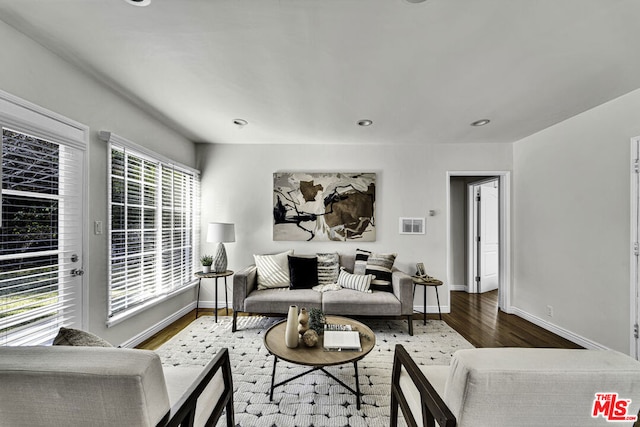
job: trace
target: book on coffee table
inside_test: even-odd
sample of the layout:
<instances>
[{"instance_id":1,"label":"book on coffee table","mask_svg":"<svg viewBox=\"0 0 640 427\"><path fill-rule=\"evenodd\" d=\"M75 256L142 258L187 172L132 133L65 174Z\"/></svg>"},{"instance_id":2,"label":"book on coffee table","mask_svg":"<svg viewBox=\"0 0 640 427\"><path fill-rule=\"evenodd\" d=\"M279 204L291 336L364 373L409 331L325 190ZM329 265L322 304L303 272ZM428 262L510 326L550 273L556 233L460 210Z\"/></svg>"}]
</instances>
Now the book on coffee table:
<instances>
[{"instance_id":1,"label":"book on coffee table","mask_svg":"<svg viewBox=\"0 0 640 427\"><path fill-rule=\"evenodd\" d=\"M327 351L362 351L359 332L351 330L332 330L328 329L324 331L324 349Z\"/></svg>"}]
</instances>

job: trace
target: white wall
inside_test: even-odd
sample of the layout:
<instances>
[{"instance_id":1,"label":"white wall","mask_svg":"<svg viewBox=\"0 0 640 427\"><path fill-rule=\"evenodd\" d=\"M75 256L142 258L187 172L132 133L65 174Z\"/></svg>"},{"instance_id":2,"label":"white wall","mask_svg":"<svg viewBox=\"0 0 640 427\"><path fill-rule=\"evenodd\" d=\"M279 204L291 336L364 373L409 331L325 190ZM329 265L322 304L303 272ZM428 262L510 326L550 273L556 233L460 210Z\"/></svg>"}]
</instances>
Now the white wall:
<instances>
[{"instance_id":1,"label":"white wall","mask_svg":"<svg viewBox=\"0 0 640 427\"><path fill-rule=\"evenodd\" d=\"M513 237L514 279L513 305L527 314L604 346L629 353L630 340L630 138L640 135L640 89L602 105L520 141L514 144L514 233ZM547 304L553 306L553 318L546 315Z\"/></svg>"},{"instance_id":2,"label":"white wall","mask_svg":"<svg viewBox=\"0 0 640 427\"><path fill-rule=\"evenodd\" d=\"M230 269L237 270L253 262L252 254L274 252L292 248L298 253L313 253L321 251L337 251L341 253L354 253L356 248L398 253L397 266L411 274L415 273L415 262L424 262L428 274L446 279L446 222L446 170L512 170L512 149L510 144L429 144L421 146L386 145L382 146L338 145L216 145L198 144L198 166L202 171L202 226L211 220L236 223L236 242L226 244ZM278 242L272 240L273 173L285 171L357 171L377 173L376 204L377 242ZM426 235L402 235L398 233L398 220L402 217L426 217ZM213 252L215 246L205 242L204 231L202 237L202 252ZM427 295L429 307L437 312L435 293ZM441 292L441 304L448 309L449 301L447 289ZM210 285L203 288L203 300L213 300ZM415 301L422 306L422 293L418 288ZM430 209L437 211L434 217L427 216Z\"/></svg>"},{"instance_id":3,"label":"white wall","mask_svg":"<svg viewBox=\"0 0 640 427\"><path fill-rule=\"evenodd\" d=\"M174 298L168 303L156 307L111 328L105 326L107 306L107 234L94 235L92 225L96 219L108 225L107 210L107 145L96 137L99 130L109 130L189 166L195 166L195 146L156 120L147 115L96 81L7 25L0 21L0 39L4 58L0 70L0 89L74 120L90 127L91 133L89 148L89 223L87 229L89 236L88 260L85 258L85 282L89 292L88 329L115 344L120 344L159 322L192 302L195 294L192 290Z\"/></svg>"}]
</instances>

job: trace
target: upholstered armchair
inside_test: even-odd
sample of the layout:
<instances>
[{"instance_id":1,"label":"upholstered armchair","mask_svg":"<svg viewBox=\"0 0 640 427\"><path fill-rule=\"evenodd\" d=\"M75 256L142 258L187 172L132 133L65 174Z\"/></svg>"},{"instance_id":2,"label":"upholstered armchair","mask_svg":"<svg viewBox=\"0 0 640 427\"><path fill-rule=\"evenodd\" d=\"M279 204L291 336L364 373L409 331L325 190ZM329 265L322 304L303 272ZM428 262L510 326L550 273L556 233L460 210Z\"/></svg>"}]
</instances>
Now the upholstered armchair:
<instances>
[{"instance_id":1,"label":"upholstered armchair","mask_svg":"<svg viewBox=\"0 0 640 427\"><path fill-rule=\"evenodd\" d=\"M0 347L0 424L14 426L130 426L213 426L225 410L227 426L234 427L233 388L228 349L223 349L205 366L189 366L163 367L157 354L153 351L100 347L40 346L36 347Z\"/></svg>"},{"instance_id":2,"label":"upholstered armchair","mask_svg":"<svg viewBox=\"0 0 640 427\"><path fill-rule=\"evenodd\" d=\"M489 426L493 427L530 426L607 426L621 416L635 417L640 407L640 362L624 354L611 350L590 350L535 348L487 348L460 350L455 353L449 366L417 366L403 346L397 344L393 365L391 391L391 426L396 427L400 408L408 426L435 426L435 421L441 427Z\"/></svg>"}]
</instances>

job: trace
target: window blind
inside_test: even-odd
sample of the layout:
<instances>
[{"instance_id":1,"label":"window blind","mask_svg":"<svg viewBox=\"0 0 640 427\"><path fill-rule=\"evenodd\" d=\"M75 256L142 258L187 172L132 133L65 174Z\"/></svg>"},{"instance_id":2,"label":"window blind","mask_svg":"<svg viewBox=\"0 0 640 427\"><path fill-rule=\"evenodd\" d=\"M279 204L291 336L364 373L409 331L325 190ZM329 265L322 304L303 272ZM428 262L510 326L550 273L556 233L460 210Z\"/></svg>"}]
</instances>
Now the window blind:
<instances>
[{"instance_id":1,"label":"window blind","mask_svg":"<svg viewBox=\"0 0 640 427\"><path fill-rule=\"evenodd\" d=\"M119 143L110 137L110 272L109 283L108 324L112 324L131 313L163 300L175 293L195 283L194 276L197 257L197 214L199 206L199 177L196 171L170 163L158 156L132 148L127 143Z\"/></svg>"},{"instance_id":2,"label":"window blind","mask_svg":"<svg viewBox=\"0 0 640 427\"><path fill-rule=\"evenodd\" d=\"M79 326L81 322L81 279L71 274L71 270L81 268L78 264L82 251L83 195L83 152L75 148L35 137L18 131L2 127L2 226L0 230L0 345L37 345L51 342L60 326Z\"/></svg>"}]
</instances>

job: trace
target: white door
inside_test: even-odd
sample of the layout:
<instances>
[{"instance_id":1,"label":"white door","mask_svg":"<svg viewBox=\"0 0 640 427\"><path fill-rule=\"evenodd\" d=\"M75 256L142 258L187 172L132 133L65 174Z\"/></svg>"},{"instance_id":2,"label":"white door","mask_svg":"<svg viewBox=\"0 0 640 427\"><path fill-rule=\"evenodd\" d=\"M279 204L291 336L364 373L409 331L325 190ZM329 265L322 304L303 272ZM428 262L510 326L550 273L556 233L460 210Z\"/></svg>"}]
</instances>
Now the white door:
<instances>
[{"instance_id":1,"label":"white door","mask_svg":"<svg viewBox=\"0 0 640 427\"><path fill-rule=\"evenodd\" d=\"M478 292L482 293L497 289L499 282L499 223L498 180L491 183L487 183L480 186L480 203L479 228L480 232L479 247L480 268L478 274L480 280L478 283Z\"/></svg>"},{"instance_id":2,"label":"white door","mask_svg":"<svg viewBox=\"0 0 640 427\"><path fill-rule=\"evenodd\" d=\"M631 296L632 306L631 323L632 321L631 355L640 361L640 344L639 335L640 313L640 262L639 258L640 254L640 137L632 139L632 171L631 175L632 197L631 240L632 244L631 259Z\"/></svg>"},{"instance_id":3,"label":"white door","mask_svg":"<svg viewBox=\"0 0 640 427\"><path fill-rule=\"evenodd\" d=\"M0 123L2 134L2 225L0 229L0 345L37 345L51 343L61 326L82 328L82 268L84 211L83 186L84 152L74 147L31 135L15 127L5 127Z\"/></svg>"},{"instance_id":4,"label":"white door","mask_svg":"<svg viewBox=\"0 0 640 427\"><path fill-rule=\"evenodd\" d=\"M482 293L497 289L499 285L499 255L500 251L499 242L499 196L498 179L469 185L471 211L469 215L470 221L470 247L469 256L470 262L468 286L468 293Z\"/></svg>"}]
</instances>

